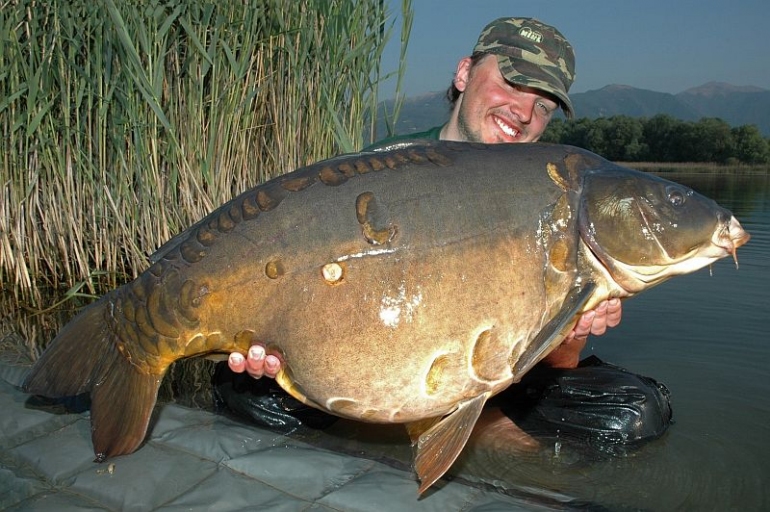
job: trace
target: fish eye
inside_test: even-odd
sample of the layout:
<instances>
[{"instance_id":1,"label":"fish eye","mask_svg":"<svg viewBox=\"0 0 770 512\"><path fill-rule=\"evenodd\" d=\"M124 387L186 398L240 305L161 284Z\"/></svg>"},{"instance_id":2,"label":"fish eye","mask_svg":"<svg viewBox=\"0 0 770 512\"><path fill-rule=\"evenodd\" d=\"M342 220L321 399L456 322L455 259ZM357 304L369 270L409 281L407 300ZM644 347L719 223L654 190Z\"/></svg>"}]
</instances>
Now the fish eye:
<instances>
[{"instance_id":1,"label":"fish eye","mask_svg":"<svg viewBox=\"0 0 770 512\"><path fill-rule=\"evenodd\" d=\"M667 194L668 200L672 205L677 207L683 205L685 201L686 195L680 188L676 187L669 186L667 189Z\"/></svg>"}]
</instances>

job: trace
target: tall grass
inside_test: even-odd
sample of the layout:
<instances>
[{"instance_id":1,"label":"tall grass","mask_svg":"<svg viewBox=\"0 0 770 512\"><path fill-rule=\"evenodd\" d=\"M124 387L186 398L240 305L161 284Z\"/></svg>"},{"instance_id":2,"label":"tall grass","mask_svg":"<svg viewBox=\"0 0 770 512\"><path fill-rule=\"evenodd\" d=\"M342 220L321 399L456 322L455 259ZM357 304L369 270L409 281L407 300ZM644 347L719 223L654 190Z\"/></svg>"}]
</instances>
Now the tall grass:
<instances>
[{"instance_id":1,"label":"tall grass","mask_svg":"<svg viewBox=\"0 0 770 512\"><path fill-rule=\"evenodd\" d=\"M305 164L363 146L364 120L375 123L380 58L392 25L381 0L263 0L259 2L197 2L149 0L145 2L0 0L0 287L0 335L15 332L26 341L26 349L33 358L77 308L146 269L149 255L167 239L240 191ZM409 21L410 1L403 1L404 19Z\"/></svg>"}]
</instances>

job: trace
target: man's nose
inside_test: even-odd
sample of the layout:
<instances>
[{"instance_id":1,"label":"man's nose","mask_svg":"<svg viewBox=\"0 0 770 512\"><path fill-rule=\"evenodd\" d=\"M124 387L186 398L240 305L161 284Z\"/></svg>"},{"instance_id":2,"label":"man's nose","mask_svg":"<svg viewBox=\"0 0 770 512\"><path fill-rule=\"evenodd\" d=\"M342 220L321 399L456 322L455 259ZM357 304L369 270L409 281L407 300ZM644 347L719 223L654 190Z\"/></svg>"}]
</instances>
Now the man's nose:
<instances>
[{"instance_id":1,"label":"man's nose","mask_svg":"<svg viewBox=\"0 0 770 512\"><path fill-rule=\"evenodd\" d=\"M537 98L533 95L524 93L520 93L510 105L510 109L512 113L521 123L526 124L530 122L532 118L535 105Z\"/></svg>"}]
</instances>

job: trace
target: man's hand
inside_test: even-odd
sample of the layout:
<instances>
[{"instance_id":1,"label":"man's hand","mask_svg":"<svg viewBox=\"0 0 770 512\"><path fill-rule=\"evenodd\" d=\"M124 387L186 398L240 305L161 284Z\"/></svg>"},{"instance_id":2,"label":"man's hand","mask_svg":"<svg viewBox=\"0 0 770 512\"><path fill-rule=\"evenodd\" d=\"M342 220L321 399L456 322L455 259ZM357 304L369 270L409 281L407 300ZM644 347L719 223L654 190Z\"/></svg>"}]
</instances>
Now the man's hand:
<instances>
[{"instance_id":1,"label":"man's hand","mask_svg":"<svg viewBox=\"0 0 770 512\"><path fill-rule=\"evenodd\" d=\"M543 360L545 364L555 368L576 368L580 359L580 353L584 347L589 334L600 335L605 333L607 328L615 327L620 323L622 312L621 301L616 298L601 302L595 309L583 314L574 328L561 345L557 348ZM236 352L230 354L228 364L231 370L236 373L246 372L254 378L260 378L264 376L275 378L281 367L281 361L277 356L266 354L264 347L260 345L253 345L249 350L246 357Z\"/></svg>"},{"instance_id":2,"label":"man's hand","mask_svg":"<svg viewBox=\"0 0 770 512\"><path fill-rule=\"evenodd\" d=\"M585 346L589 334L600 335L604 334L608 328L617 326L620 322L622 314L621 299L614 298L602 302L593 310L585 312L580 318L574 328L559 346L543 359L544 364L556 368L574 368L578 365L581 352Z\"/></svg>"},{"instance_id":3,"label":"man's hand","mask_svg":"<svg viewBox=\"0 0 770 512\"><path fill-rule=\"evenodd\" d=\"M614 298L602 302L594 309L583 314L573 330L571 334L578 338L586 338L588 334L601 335L605 333L607 328L615 327L620 323L622 314L622 308L620 299Z\"/></svg>"},{"instance_id":4,"label":"man's hand","mask_svg":"<svg viewBox=\"0 0 770 512\"><path fill-rule=\"evenodd\" d=\"M240 353L236 352L231 353L228 359L228 365L233 372L238 373L246 372L254 378L260 378L264 376L275 378L280 370L281 362L277 356L266 354L264 347L256 344L250 347L246 357Z\"/></svg>"}]
</instances>

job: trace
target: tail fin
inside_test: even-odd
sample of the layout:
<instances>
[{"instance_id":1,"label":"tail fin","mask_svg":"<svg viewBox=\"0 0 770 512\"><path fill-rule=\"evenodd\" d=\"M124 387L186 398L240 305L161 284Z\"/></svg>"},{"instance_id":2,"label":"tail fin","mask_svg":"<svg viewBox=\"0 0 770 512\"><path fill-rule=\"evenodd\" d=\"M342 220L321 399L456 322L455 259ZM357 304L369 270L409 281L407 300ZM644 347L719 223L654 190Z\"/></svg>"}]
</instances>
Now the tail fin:
<instances>
[{"instance_id":1,"label":"tail fin","mask_svg":"<svg viewBox=\"0 0 770 512\"><path fill-rule=\"evenodd\" d=\"M27 376L22 386L26 392L49 397L73 396L89 392L91 399L91 414L92 438L97 461L102 461L109 457L134 452L143 441L157 397L158 390L165 371L160 374L143 373L126 359L118 349L119 340L109 328L109 310L112 304L109 294L88 307L64 327L43 353Z\"/></svg>"}]
</instances>

